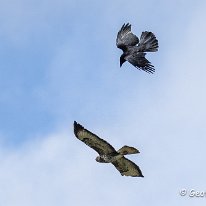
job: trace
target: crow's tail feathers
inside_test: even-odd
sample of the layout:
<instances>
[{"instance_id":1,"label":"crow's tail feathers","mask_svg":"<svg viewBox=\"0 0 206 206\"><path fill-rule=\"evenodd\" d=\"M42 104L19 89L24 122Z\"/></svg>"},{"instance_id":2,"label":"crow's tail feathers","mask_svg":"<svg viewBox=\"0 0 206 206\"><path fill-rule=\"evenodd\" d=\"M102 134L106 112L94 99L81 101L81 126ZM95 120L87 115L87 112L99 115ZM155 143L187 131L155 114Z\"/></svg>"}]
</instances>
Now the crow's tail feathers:
<instances>
[{"instance_id":1,"label":"crow's tail feathers","mask_svg":"<svg viewBox=\"0 0 206 206\"><path fill-rule=\"evenodd\" d=\"M144 52L153 52L157 51L159 46L158 45L158 41L155 36L152 32L144 31L146 32L142 32L140 39L139 46L138 44L139 51Z\"/></svg>"}]
</instances>

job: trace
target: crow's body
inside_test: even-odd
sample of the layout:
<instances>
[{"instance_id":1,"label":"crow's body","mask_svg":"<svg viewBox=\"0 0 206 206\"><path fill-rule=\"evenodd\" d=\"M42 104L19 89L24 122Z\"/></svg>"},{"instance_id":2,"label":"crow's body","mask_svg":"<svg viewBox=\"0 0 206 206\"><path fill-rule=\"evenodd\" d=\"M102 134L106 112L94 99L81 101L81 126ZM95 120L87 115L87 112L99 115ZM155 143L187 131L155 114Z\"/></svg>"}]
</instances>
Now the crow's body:
<instances>
[{"instance_id":1,"label":"crow's body","mask_svg":"<svg viewBox=\"0 0 206 206\"><path fill-rule=\"evenodd\" d=\"M142 32L140 39L135 35L131 32L131 25L129 23L125 25L123 25L117 35L116 44L118 48L122 49L123 53L120 58L120 68L124 62L127 61L137 68L145 71L149 73L154 73L155 70L153 65L145 58L146 53L144 52L154 52L158 50L158 41L153 33L148 31Z\"/></svg>"}]
</instances>

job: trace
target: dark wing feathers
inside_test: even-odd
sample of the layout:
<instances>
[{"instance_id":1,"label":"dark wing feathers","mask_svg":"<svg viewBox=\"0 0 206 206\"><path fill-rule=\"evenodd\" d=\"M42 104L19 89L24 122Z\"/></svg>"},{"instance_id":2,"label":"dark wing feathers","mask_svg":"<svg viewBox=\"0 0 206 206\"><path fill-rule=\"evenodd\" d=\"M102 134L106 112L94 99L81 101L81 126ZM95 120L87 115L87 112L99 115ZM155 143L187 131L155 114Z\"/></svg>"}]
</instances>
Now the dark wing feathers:
<instances>
[{"instance_id":1,"label":"dark wing feathers","mask_svg":"<svg viewBox=\"0 0 206 206\"><path fill-rule=\"evenodd\" d=\"M144 31L146 32L142 32L138 46L139 53L140 52L154 52L158 51L158 41L155 36L152 32Z\"/></svg>"},{"instance_id":2,"label":"dark wing feathers","mask_svg":"<svg viewBox=\"0 0 206 206\"><path fill-rule=\"evenodd\" d=\"M75 121L74 122L74 133L77 138L93 149L100 155L107 154L115 153L116 151L109 143L99 137L83 127L83 126L79 124Z\"/></svg>"},{"instance_id":3,"label":"dark wing feathers","mask_svg":"<svg viewBox=\"0 0 206 206\"><path fill-rule=\"evenodd\" d=\"M139 43L139 41L138 37L131 32L131 24L127 23L126 26L124 23L123 25L119 31L117 35L116 42L117 47L123 50L124 51L127 46L134 46Z\"/></svg>"},{"instance_id":4,"label":"dark wing feathers","mask_svg":"<svg viewBox=\"0 0 206 206\"><path fill-rule=\"evenodd\" d=\"M123 52L124 52L120 58L120 66L126 61L127 61L137 68L147 72L150 73L154 73L155 71L154 67L145 57L145 52L155 52L157 51L159 47L158 42L155 35L151 32L146 31L142 32L141 36L139 41L138 37L131 32L131 24L127 23L128 24L123 24L117 35L116 42L117 47L123 50Z\"/></svg>"},{"instance_id":5,"label":"dark wing feathers","mask_svg":"<svg viewBox=\"0 0 206 206\"><path fill-rule=\"evenodd\" d=\"M140 169L135 163L124 157L121 158L113 162L112 163L121 174L123 176L131 176L135 177L139 176L140 177L144 177Z\"/></svg>"},{"instance_id":6,"label":"dark wing feathers","mask_svg":"<svg viewBox=\"0 0 206 206\"><path fill-rule=\"evenodd\" d=\"M145 71L149 73L154 73L155 71L154 67L145 57L146 54L142 52L138 52L137 54L137 52L126 56L125 59L134 66L139 69L140 67L140 69Z\"/></svg>"}]
</instances>

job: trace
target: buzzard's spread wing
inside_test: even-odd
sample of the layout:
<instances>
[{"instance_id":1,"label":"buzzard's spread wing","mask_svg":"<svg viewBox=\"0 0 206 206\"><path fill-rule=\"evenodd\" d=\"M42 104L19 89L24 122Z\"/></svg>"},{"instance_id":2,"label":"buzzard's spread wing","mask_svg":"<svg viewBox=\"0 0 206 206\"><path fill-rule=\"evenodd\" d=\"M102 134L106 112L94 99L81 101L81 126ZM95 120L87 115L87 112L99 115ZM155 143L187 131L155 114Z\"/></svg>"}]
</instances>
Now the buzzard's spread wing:
<instances>
[{"instance_id":1,"label":"buzzard's spread wing","mask_svg":"<svg viewBox=\"0 0 206 206\"><path fill-rule=\"evenodd\" d=\"M96 135L86 129L81 125L74 121L74 133L77 138L83 142L96 151L100 155L115 153L116 153L116 151L109 143L104 140L100 138Z\"/></svg>"},{"instance_id":2,"label":"buzzard's spread wing","mask_svg":"<svg viewBox=\"0 0 206 206\"><path fill-rule=\"evenodd\" d=\"M124 157L121 158L113 162L112 163L121 174L122 176L126 175L124 176L130 176L137 177L135 176L144 177L142 174L142 173L139 167L133 162Z\"/></svg>"},{"instance_id":3,"label":"buzzard's spread wing","mask_svg":"<svg viewBox=\"0 0 206 206\"><path fill-rule=\"evenodd\" d=\"M145 57L146 54L142 52L134 52L131 54L126 56L125 59L130 63L137 68L141 69L149 73L154 73L155 70L154 67Z\"/></svg>"},{"instance_id":4,"label":"buzzard's spread wing","mask_svg":"<svg viewBox=\"0 0 206 206\"><path fill-rule=\"evenodd\" d=\"M123 50L124 51L127 46L134 46L139 43L139 41L138 37L131 32L131 26L128 22L126 25L124 23L117 35L116 42L117 47Z\"/></svg>"}]
</instances>

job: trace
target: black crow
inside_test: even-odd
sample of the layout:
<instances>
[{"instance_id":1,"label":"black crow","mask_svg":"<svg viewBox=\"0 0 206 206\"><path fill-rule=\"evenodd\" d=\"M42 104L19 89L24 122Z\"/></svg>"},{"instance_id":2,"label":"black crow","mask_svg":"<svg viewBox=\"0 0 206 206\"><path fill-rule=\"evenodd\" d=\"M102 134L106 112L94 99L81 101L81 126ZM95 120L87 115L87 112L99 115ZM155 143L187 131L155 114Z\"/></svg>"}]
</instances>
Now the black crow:
<instances>
[{"instance_id":1,"label":"black crow","mask_svg":"<svg viewBox=\"0 0 206 206\"><path fill-rule=\"evenodd\" d=\"M137 68L145 71L149 73L154 73L155 70L153 65L145 58L146 53L144 52L154 52L158 50L158 41L153 33L151 32L146 31L142 32L140 39L135 35L131 32L131 24L127 23L128 24L123 24L117 35L116 43L117 47L123 50L123 53L120 58L120 68L124 62L127 61Z\"/></svg>"}]
</instances>

